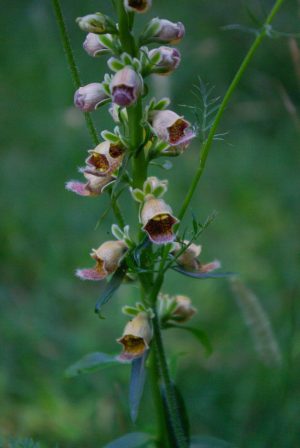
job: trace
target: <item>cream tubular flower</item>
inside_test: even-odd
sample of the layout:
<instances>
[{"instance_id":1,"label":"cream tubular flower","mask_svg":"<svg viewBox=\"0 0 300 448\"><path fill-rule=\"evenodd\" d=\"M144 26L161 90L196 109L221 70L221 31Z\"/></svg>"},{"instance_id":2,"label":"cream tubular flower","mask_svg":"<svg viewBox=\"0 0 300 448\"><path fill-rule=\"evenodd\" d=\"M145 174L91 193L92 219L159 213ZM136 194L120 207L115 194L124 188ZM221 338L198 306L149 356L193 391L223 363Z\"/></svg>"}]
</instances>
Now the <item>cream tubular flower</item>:
<instances>
[{"instance_id":1,"label":"cream tubular flower","mask_svg":"<svg viewBox=\"0 0 300 448\"><path fill-rule=\"evenodd\" d=\"M161 47L150 50L149 54L150 60L154 55L158 54L160 55L160 59L158 63L152 68L152 73L160 75L168 75L172 73L179 65L181 60L181 55L178 49L165 46L161 46Z\"/></svg>"},{"instance_id":2,"label":"cream tubular flower","mask_svg":"<svg viewBox=\"0 0 300 448\"><path fill-rule=\"evenodd\" d=\"M181 295L175 295L174 298L177 306L176 307L172 314L171 319L173 319L177 321L178 322L185 322L191 319L194 314L198 312L197 311L192 305L192 303L189 297Z\"/></svg>"},{"instance_id":3,"label":"cream tubular flower","mask_svg":"<svg viewBox=\"0 0 300 448\"><path fill-rule=\"evenodd\" d=\"M118 144L114 144L108 141L104 141L95 148L89 151L90 156L86 159L87 167L84 171L88 173L100 176L106 176L110 174L116 170L120 166L125 150L124 146L120 143Z\"/></svg>"},{"instance_id":4,"label":"cream tubular flower","mask_svg":"<svg viewBox=\"0 0 300 448\"><path fill-rule=\"evenodd\" d=\"M122 107L128 107L135 103L140 94L142 90L142 81L140 76L135 70L128 66L126 66L115 74L111 82L110 86L112 97L112 102Z\"/></svg>"},{"instance_id":5,"label":"cream tubular flower","mask_svg":"<svg viewBox=\"0 0 300 448\"><path fill-rule=\"evenodd\" d=\"M109 50L106 46L101 43L97 34L93 33L88 33L84 42L83 45L84 50L91 56L93 57L97 57L108 52Z\"/></svg>"},{"instance_id":6,"label":"cream tubular flower","mask_svg":"<svg viewBox=\"0 0 300 448\"><path fill-rule=\"evenodd\" d=\"M126 325L122 337L116 341L123 345L123 351L119 358L122 360L132 360L136 358L141 357L149 348L149 344L152 338L153 334L151 322L149 316L144 312L140 312Z\"/></svg>"},{"instance_id":7,"label":"cream tubular flower","mask_svg":"<svg viewBox=\"0 0 300 448\"><path fill-rule=\"evenodd\" d=\"M125 9L129 10L127 11L132 11L138 13L144 13L150 8L152 4L152 0L124 0Z\"/></svg>"},{"instance_id":8,"label":"cream tubular flower","mask_svg":"<svg viewBox=\"0 0 300 448\"><path fill-rule=\"evenodd\" d=\"M84 112L89 112L93 111L109 98L108 96L104 91L101 83L91 83L77 89L74 95L74 105L79 109Z\"/></svg>"},{"instance_id":9,"label":"cream tubular flower","mask_svg":"<svg viewBox=\"0 0 300 448\"><path fill-rule=\"evenodd\" d=\"M168 142L172 146L179 147L180 149L184 149L188 146L190 142L196 135L190 128L190 123L182 117L170 110L161 110L153 113L151 117L152 125L155 132L158 137L162 140Z\"/></svg>"},{"instance_id":10,"label":"cream tubular flower","mask_svg":"<svg viewBox=\"0 0 300 448\"><path fill-rule=\"evenodd\" d=\"M177 263L187 270L192 271L196 271L202 273L208 273L213 271L221 267L221 263L217 260L211 262L206 264L202 264L198 259L200 255L202 250L202 246L192 243L186 249L177 259ZM175 255L183 248L179 243L175 243L174 256ZM188 245L190 241L185 240L183 244Z\"/></svg>"},{"instance_id":11,"label":"cream tubular flower","mask_svg":"<svg viewBox=\"0 0 300 448\"><path fill-rule=\"evenodd\" d=\"M154 36L157 41L172 44L176 44L181 41L185 34L185 29L184 25L180 22L175 23L165 19L152 19L152 21L157 21L159 24L159 28Z\"/></svg>"},{"instance_id":12,"label":"cream tubular flower","mask_svg":"<svg viewBox=\"0 0 300 448\"><path fill-rule=\"evenodd\" d=\"M74 180L70 181L66 183L66 189L75 193L81 196L97 196L101 194L106 186L115 181L115 177L109 175L101 177L97 176L87 173L83 172L84 177L86 178L87 182L81 182Z\"/></svg>"},{"instance_id":13,"label":"cream tubular flower","mask_svg":"<svg viewBox=\"0 0 300 448\"><path fill-rule=\"evenodd\" d=\"M92 249L90 256L96 261L96 265L94 268L86 269L78 269L76 272L76 276L84 280L100 281L106 278L110 274L116 271L119 266L121 260L128 248L124 241L114 241L108 241L104 243L97 249Z\"/></svg>"},{"instance_id":14,"label":"cream tubular flower","mask_svg":"<svg viewBox=\"0 0 300 448\"><path fill-rule=\"evenodd\" d=\"M143 230L147 233L149 238L153 243L158 244L165 244L174 241L175 237L175 233L173 231L173 226L179 221L173 216L171 207L162 199L158 199L152 196L148 196L145 201L143 206L141 210L141 221L143 225Z\"/></svg>"}]
</instances>

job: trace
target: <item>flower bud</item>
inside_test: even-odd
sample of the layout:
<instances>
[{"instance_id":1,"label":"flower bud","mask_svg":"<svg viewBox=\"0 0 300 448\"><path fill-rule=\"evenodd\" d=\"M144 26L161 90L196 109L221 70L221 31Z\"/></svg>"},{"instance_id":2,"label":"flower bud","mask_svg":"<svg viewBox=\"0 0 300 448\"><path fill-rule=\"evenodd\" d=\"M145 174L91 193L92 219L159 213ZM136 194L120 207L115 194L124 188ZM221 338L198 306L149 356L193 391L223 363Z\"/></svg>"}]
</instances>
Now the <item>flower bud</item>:
<instances>
[{"instance_id":1,"label":"flower bud","mask_svg":"<svg viewBox=\"0 0 300 448\"><path fill-rule=\"evenodd\" d=\"M98 145L95 149L89 151L90 155L86 160L87 167L84 171L91 174L102 176L106 176L116 170L120 166L125 150L124 146L120 143L118 144L114 144L108 141L104 141Z\"/></svg>"},{"instance_id":2,"label":"flower bud","mask_svg":"<svg viewBox=\"0 0 300 448\"><path fill-rule=\"evenodd\" d=\"M166 204L163 199L158 199L154 197L149 195L144 204L141 211L141 221L143 225L143 230L147 233L149 238L153 243L158 244L165 244L174 241L175 235L173 232L173 227L178 221L172 214L172 210L170 206Z\"/></svg>"},{"instance_id":3,"label":"flower bud","mask_svg":"<svg viewBox=\"0 0 300 448\"><path fill-rule=\"evenodd\" d=\"M93 57L97 57L108 52L109 50L106 46L101 43L97 34L92 33L88 33L84 42L83 45L84 50L91 56Z\"/></svg>"},{"instance_id":4,"label":"flower bud","mask_svg":"<svg viewBox=\"0 0 300 448\"><path fill-rule=\"evenodd\" d=\"M93 111L99 107L102 102L109 98L107 94L104 91L100 83L91 83L81 87L75 92L74 97L74 102L75 106L84 112L89 112Z\"/></svg>"},{"instance_id":5,"label":"flower bud","mask_svg":"<svg viewBox=\"0 0 300 448\"><path fill-rule=\"evenodd\" d=\"M143 355L145 351L149 349L149 344L152 338L153 334L151 322L149 317L146 312L140 312L126 325L122 337L116 341L123 345L123 351L119 358L122 360L132 360L137 358Z\"/></svg>"},{"instance_id":6,"label":"flower bud","mask_svg":"<svg viewBox=\"0 0 300 448\"><path fill-rule=\"evenodd\" d=\"M116 179L110 175L101 177L90 174L85 172L83 173L88 182L85 183L73 180L66 183L66 189L75 193L81 196L96 196L100 195L103 191L104 187L105 187L111 183Z\"/></svg>"},{"instance_id":7,"label":"flower bud","mask_svg":"<svg viewBox=\"0 0 300 448\"><path fill-rule=\"evenodd\" d=\"M151 119L153 128L157 136L162 140L168 142L172 146L177 147L181 149L185 149L189 144L191 140L197 135L193 132L190 127L190 123L182 117L170 110L163 110L161 111L157 111L152 114Z\"/></svg>"},{"instance_id":8,"label":"flower bud","mask_svg":"<svg viewBox=\"0 0 300 448\"><path fill-rule=\"evenodd\" d=\"M99 13L90 14L82 17L77 17L76 21L79 26L83 31L91 33L100 34L112 33L116 33L116 27L113 21L107 16L103 14Z\"/></svg>"},{"instance_id":9,"label":"flower bud","mask_svg":"<svg viewBox=\"0 0 300 448\"><path fill-rule=\"evenodd\" d=\"M198 259L202 250L201 245L197 245L192 242L186 249L176 260L178 264L182 266L185 269L189 271L196 271L202 273L208 273L213 271L221 267L220 261L216 260L206 264L202 264ZM173 253L176 256L177 253L182 250L182 245L178 243L175 243L175 247ZM190 243L186 239L183 244L187 245Z\"/></svg>"},{"instance_id":10,"label":"flower bud","mask_svg":"<svg viewBox=\"0 0 300 448\"><path fill-rule=\"evenodd\" d=\"M175 295L174 298L176 305L176 307L171 316L170 319L175 320L178 322L185 322L190 319L192 318L192 316L198 311L192 305L192 303L189 297L181 295Z\"/></svg>"},{"instance_id":11,"label":"flower bud","mask_svg":"<svg viewBox=\"0 0 300 448\"><path fill-rule=\"evenodd\" d=\"M172 48L164 46L154 49L149 52L150 59L158 53L160 56L160 60L156 65L152 67L152 73L163 75L167 75L173 72L179 65L181 60L181 56L180 52L176 48Z\"/></svg>"},{"instance_id":12,"label":"flower bud","mask_svg":"<svg viewBox=\"0 0 300 448\"><path fill-rule=\"evenodd\" d=\"M119 265L121 260L128 248L124 241L116 241L108 241L104 243L97 249L93 249L90 255L96 262L96 267L89 269L78 269L75 275L84 280L88 280L97 281L102 280L114 272L115 272Z\"/></svg>"},{"instance_id":13,"label":"flower bud","mask_svg":"<svg viewBox=\"0 0 300 448\"><path fill-rule=\"evenodd\" d=\"M141 78L135 70L128 66L126 66L115 74L111 82L110 87L112 95L112 101L118 105L123 107L127 107L135 103L142 90L142 82Z\"/></svg>"},{"instance_id":14,"label":"flower bud","mask_svg":"<svg viewBox=\"0 0 300 448\"><path fill-rule=\"evenodd\" d=\"M150 29L155 29L154 34L147 40L151 41L155 41L163 43L175 44L180 42L183 37L184 37L185 31L184 25L180 22L175 23L165 19L154 18L150 22L147 28Z\"/></svg>"},{"instance_id":15,"label":"flower bud","mask_svg":"<svg viewBox=\"0 0 300 448\"><path fill-rule=\"evenodd\" d=\"M125 9L129 11L132 11L138 13L143 13L147 11L151 6L152 4L152 0L124 0Z\"/></svg>"}]
</instances>

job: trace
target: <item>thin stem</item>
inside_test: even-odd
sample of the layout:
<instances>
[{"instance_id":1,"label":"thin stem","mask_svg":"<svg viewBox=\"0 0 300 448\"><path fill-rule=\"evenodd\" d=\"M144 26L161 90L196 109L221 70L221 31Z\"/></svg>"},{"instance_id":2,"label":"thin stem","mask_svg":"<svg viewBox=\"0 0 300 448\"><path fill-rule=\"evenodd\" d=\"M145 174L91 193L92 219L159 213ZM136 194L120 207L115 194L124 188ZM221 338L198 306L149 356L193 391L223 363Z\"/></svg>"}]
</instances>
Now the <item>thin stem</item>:
<instances>
[{"instance_id":1,"label":"thin stem","mask_svg":"<svg viewBox=\"0 0 300 448\"><path fill-rule=\"evenodd\" d=\"M230 99L245 71L253 57L256 51L262 42L267 33L268 28L282 4L283 4L284 0L277 0L267 18L259 34L258 34L236 73L221 103L206 141L204 143L200 156L199 165L189 190L184 200L183 204L179 213L178 217L181 221L185 214L193 196L200 179L203 173L208 155L213 143L217 128Z\"/></svg>"},{"instance_id":2,"label":"thin stem","mask_svg":"<svg viewBox=\"0 0 300 448\"><path fill-rule=\"evenodd\" d=\"M81 81L78 68L75 61L72 48L63 16L61 6L59 0L52 0L52 3L55 14L58 27L60 32L62 43L66 56L67 60L71 73L73 82L76 89L78 89L81 85ZM99 140L96 129L91 116L90 113L85 113L84 116L85 116L86 124L93 142L97 145L99 142Z\"/></svg>"}]
</instances>

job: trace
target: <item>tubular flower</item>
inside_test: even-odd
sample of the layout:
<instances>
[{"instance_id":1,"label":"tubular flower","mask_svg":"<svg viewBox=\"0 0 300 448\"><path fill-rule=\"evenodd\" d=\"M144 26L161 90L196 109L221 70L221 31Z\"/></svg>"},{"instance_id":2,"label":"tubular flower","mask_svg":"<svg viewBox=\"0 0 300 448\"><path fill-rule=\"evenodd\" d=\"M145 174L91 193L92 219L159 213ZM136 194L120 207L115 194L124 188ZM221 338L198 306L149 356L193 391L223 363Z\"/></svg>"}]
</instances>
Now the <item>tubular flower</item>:
<instances>
[{"instance_id":1,"label":"tubular flower","mask_svg":"<svg viewBox=\"0 0 300 448\"><path fill-rule=\"evenodd\" d=\"M97 57L108 52L109 50L106 46L101 43L97 34L93 33L88 33L84 42L83 45L84 50L91 56L93 57Z\"/></svg>"},{"instance_id":2,"label":"tubular flower","mask_svg":"<svg viewBox=\"0 0 300 448\"><path fill-rule=\"evenodd\" d=\"M101 103L109 98L107 94L103 90L101 83L91 83L81 87L74 93L74 102L75 106L84 112L89 112L93 111L99 107Z\"/></svg>"},{"instance_id":3,"label":"tubular flower","mask_svg":"<svg viewBox=\"0 0 300 448\"><path fill-rule=\"evenodd\" d=\"M168 75L172 73L179 65L181 60L181 56L180 52L176 48L172 48L165 46L161 46L161 47L151 50L149 53L150 60L157 52L160 56L160 60L152 69L152 73L163 75Z\"/></svg>"},{"instance_id":4,"label":"tubular flower","mask_svg":"<svg viewBox=\"0 0 300 448\"><path fill-rule=\"evenodd\" d=\"M187 248L180 256L176 259L177 263L187 270L192 271L196 271L202 273L208 273L213 271L221 267L221 263L217 260L211 262L206 264L202 264L198 259L202 250L202 246L192 243ZM173 252L175 256L182 249L182 245L175 243L175 248ZM185 240L183 244L189 244L189 241Z\"/></svg>"},{"instance_id":5,"label":"tubular flower","mask_svg":"<svg viewBox=\"0 0 300 448\"><path fill-rule=\"evenodd\" d=\"M158 137L162 140L168 142L171 146L181 148L179 149L184 149L188 146L190 142L196 135L190 128L190 123L171 110L161 110L153 113L151 119L153 128Z\"/></svg>"},{"instance_id":6,"label":"tubular flower","mask_svg":"<svg viewBox=\"0 0 300 448\"><path fill-rule=\"evenodd\" d=\"M174 241L175 235L173 231L173 226L179 221L173 216L171 207L165 203L164 199L158 199L150 195L146 199L143 206L141 210L141 221L143 225L143 230L147 233L149 238L153 243L158 244L165 244Z\"/></svg>"},{"instance_id":7,"label":"tubular flower","mask_svg":"<svg viewBox=\"0 0 300 448\"><path fill-rule=\"evenodd\" d=\"M152 0L124 0L124 4L126 9L137 13L143 13L147 11L151 6L152 4Z\"/></svg>"},{"instance_id":8,"label":"tubular flower","mask_svg":"<svg viewBox=\"0 0 300 448\"><path fill-rule=\"evenodd\" d=\"M158 30L153 37L159 42L162 42L172 44L176 44L181 41L185 34L185 29L184 25L180 22L175 23L165 19L161 19L155 18L150 22L159 24Z\"/></svg>"},{"instance_id":9,"label":"tubular flower","mask_svg":"<svg viewBox=\"0 0 300 448\"><path fill-rule=\"evenodd\" d=\"M116 33L117 30L112 20L107 16L103 14L99 13L90 14L82 17L77 17L76 21L78 25L83 31L97 34Z\"/></svg>"},{"instance_id":10,"label":"tubular flower","mask_svg":"<svg viewBox=\"0 0 300 448\"><path fill-rule=\"evenodd\" d=\"M151 322L146 312L140 312L126 325L122 337L116 341L123 345L123 351L119 358L122 360L132 360L141 356L149 349L149 344L151 340L153 335Z\"/></svg>"},{"instance_id":11,"label":"tubular flower","mask_svg":"<svg viewBox=\"0 0 300 448\"><path fill-rule=\"evenodd\" d=\"M125 148L121 143L117 144L114 144L108 141L104 141L95 148L89 151L90 154L88 158L86 159L87 167L84 172L100 176L106 176L116 170L120 166L122 159L124 155Z\"/></svg>"},{"instance_id":12,"label":"tubular flower","mask_svg":"<svg viewBox=\"0 0 300 448\"><path fill-rule=\"evenodd\" d=\"M110 274L116 271L119 266L121 260L127 249L127 246L124 241L114 241L108 241L104 243L97 249L92 249L90 256L96 261L96 265L94 268L86 269L77 269L76 276L84 280L100 281L107 277Z\"/></svg>"},{"instance_id":13,"label":"tubular flower","mask_svg":"<svg viewBox=\"0 0 300 448\"><path fill-rule=\"evenodd\" d=\"M137 73L137 72L130 67L126 66L115 74L111 82L110 86L112 97L112 101L118 105L122 107L127 107L135 103L142 90L142 82L141 78Z\"/></svg>"},{"instance_id":14,"label":"tubular flower","mask_svg":"<svg viewBox=\"0 0 300 448\"><path fill-rule=\"evenodd\" d=\"M181 295L177 295L174 297L176 305L176 307L172 314L171 319L175 320L178 322L185 322L192 318L192 316L198 311L192 305L192 303L189 297Z\"/></svg>"},{"instance_id":15,"label":"tubular flower","mask_svg":"<svg viewBox=\"0 0 300 448\"><path fill-rule=\"evenodd\" d=\"M96 176L88 173L83 172L84 177L88 180L86 183L74 180L70 181L66 183L66 189L75 193L81 196L96 196L100 195L103 191L104 187L105 187L111 183L116 179L110 175L103 177Z\"/></svg>"}]
</instances>

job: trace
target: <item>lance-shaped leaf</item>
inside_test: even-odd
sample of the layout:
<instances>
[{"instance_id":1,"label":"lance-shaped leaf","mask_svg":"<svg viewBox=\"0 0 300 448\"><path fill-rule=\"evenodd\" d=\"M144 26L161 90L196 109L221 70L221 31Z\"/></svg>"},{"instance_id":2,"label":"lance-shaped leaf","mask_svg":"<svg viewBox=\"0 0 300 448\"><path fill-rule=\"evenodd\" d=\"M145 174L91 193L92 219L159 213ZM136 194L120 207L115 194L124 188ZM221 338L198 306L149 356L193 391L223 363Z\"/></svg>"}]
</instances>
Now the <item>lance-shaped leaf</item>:
<instances>
[{"instance_id":1,"label":"lance-shaped leaf","mask_svg":"<svg viewBox=\"0 0 300 448\"><path fill-rule=\"evenodd\" d=\"M130 413L132 421L135 422L137 418L138 414L139 407L141 399L143 393L146 376L146 371L145 364L148 354L148 350L142 356L132 361L131 379L130 380L129 395Z\"/></svg>"},{"instance_id":2,"label":"lance-shaped leaf","mask_svg":"<svg viewBox=\"0 0 300 448\"><path fill-rule=\"evenodd\" d=\"M69 378L75 377L81 374L94 372L101 369L108 367L114 364L121 364L116 355L112 355L104 353L99 352L95 352L87 355L66 369L65 376Z\"/></svg>"},{"instance_id":3,"label":"lance-shaped leaf","mask_svg":"<svg viewBox=\"0 0 300 448\"><path fill-rule=\"evenodd\" d=\"M151 442L153 438L150 434L139 432L133 432L125 435L115 440L104 446L104 448L144 448L148 447Z\"/></svg>"},{"instance_id":4,"label":"lance-shaped leaf","mask_svg":"<svg viewBox=\"0 0 300 448\"><path fill-rule=\"evenodd\" d=\"M100 313L102 306L108 302L116 291L120 286L126 273L126 265L125 261L123 261L120 266L113 275L111 279L106 286L95 306L95 313L101 314Z\"/></svg>"},{"instance_id":5,"label":"lance-shaped leaf","mask_svg":"<svg viewBox=\"0 0 300 448\"><path fill-rule=\"evenodd\" d=\"M197 338L204 348L206 353L206 356L210 356L212 354L213 350L211 343L206 333L202 330L194 327L190 327L182 325L178 325L169 323L167 324L166 324L165 328L175 328L185 330L189 332L195 337Z\"/></svg>"},{"instance_id":6,"label":"lance-shaped leaf","mask_svg":"<svg viewBox=\"0 0 300 448\"><path fill-rule=\"evenodd\" d=\"M173 266L172 269L180 273L189 277L200 279L215 278L224 278L229 277L236 274L232 272L219 272L217 273L213 272L207 273L195 271L190 271L186 270L179 266Z\"/></svg>"},{"instance_id":7,"label":"lance-shaped leaf","mask_svg":"<svg viewBox=\"0 0 300 448\"><path fill-rule=\"evenodd\" d=\"M223 440L212 437L200 436L193 436L192 435L191 440L190 448L237 448L232 444Z\"/></svg>"}]
</instances>

